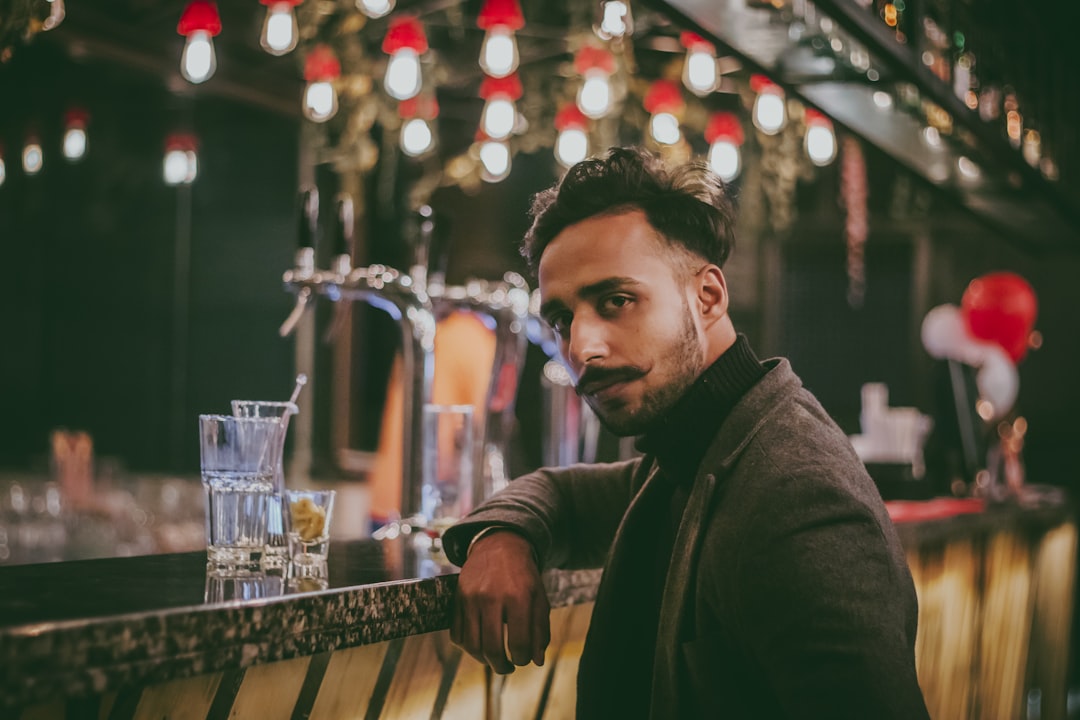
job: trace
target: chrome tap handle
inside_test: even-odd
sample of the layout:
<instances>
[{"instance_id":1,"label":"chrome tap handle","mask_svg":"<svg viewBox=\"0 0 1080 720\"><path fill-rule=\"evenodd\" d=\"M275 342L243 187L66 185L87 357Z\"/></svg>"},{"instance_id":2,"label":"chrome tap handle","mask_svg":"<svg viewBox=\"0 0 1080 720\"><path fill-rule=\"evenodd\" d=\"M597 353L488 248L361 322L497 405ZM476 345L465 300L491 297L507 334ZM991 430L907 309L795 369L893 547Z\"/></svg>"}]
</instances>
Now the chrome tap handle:
<instances>
[{"instance_id":1,"label":"chrome tap handle","mask_svg":"<svg viewBox=\"0 0 1080 720\"><path fill-rule=\"evenodd\" d=\"M279 334L282 338L288 336L295 328L305 311L312 294L311 288L307 286L303 286L298 290L297 295L296 302L293 309L279 328Z\"/></svg>"}]
</instances>

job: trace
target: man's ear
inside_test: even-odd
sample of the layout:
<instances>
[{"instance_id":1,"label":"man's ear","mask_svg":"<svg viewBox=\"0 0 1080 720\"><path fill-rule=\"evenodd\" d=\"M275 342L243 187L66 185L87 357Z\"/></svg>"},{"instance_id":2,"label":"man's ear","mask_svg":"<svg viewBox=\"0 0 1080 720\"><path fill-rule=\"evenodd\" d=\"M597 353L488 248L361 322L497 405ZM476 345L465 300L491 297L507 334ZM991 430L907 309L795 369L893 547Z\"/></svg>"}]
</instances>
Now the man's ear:
<instances>
[{"instance_id":1,"label":"man's ear","mask_svg":"<svg viewBox=\"0 0 1080 720\"><path fill-rule=\"evenodd\" d=\"M703 321L708 325L725 316L728 310L729 298L726 286L726 280L720 267L713 265L708 265L700 273L698 277L697 298Z\"/></svg>"}]
</instances>

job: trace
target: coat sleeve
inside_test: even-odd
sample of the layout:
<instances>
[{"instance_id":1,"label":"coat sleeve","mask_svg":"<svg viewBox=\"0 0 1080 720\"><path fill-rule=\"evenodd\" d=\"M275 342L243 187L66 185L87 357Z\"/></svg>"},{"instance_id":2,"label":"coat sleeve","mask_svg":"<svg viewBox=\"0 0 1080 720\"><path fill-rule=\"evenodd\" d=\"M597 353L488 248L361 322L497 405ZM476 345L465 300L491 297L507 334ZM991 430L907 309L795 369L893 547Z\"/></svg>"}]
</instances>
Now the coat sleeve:
<instances>
[{"instance_id":1,"label":"coat sleeve","mask_svg":"<svg viewBox=\"0 0 1080 720\"><path fill-rule=\"evenodd\" d=\"M460 567L465 561L469 542L483 528L499 524L520 533L530 541L544 567L576 568L597 567L603 564L611 545L617 528L638 484L634 479L641 466L641 458L622 462L603 464L582 464L561 468L544 468L515 480L475 509L461 522L447 530L443 537L444 548L450 560Z\"/></svg>"},{"instance_id":2,"label":"coat sleeve","mask_svg":"<svg viewBox=\"0 0 1080 720\"><path fill-rule=\"evenodd\" d=\"M918 720L928 716L915 671L914 648L917 608L913 584L900 546L879 499L870 503L834 480L785 477L769 502L762 497L751 509L750 529L740 550L736 568L735 599L737 635L758 663L788 717L864 718Z\"/></svg>"}]
</instances>

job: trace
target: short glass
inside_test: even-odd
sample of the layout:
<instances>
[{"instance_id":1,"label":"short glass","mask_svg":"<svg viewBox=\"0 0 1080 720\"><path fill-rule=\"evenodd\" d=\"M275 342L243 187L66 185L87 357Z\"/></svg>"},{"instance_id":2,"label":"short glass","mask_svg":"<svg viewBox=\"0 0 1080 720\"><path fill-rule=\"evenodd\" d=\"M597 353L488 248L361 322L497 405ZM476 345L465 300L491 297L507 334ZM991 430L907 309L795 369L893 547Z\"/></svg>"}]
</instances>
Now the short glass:
<instances>
[{"instance_id":1,"label":"short glass","mask_svg":"<svg viewBox=\"0 0 1080 720\"><path fill-rule=\"evenodd\" d=\"M222 569L212 565L207 566L204 596L204 602L209 603L248 600L279 596L284 592L282 577L267 575L259 571L235 570Z\"/></svg>"},{"instance_id":2,"label":"short glass","mask_svg":"<svg viewBox=\"0 0 1080 720\"><path fill-rule=\"evenodd\" d=\"M223 569L260 569L267 538L267 521L269 500L273 490L273 446L281 429L278 420L271 418L240 418L222 415L199 415L202 480L206 496L206 531L208 564Z\"/></svg>"},{"instance_id":3,"label":"short glass","mask_svg":"<svg viewBox=\"0 0 1080 720\"><path fill-rule=\"evenodd\" d=\"M312 573L325 565L329 550L330 528L336 491L332 490L304 490L286 489L283 495L285 502L283 516L288 544L290 567L290 577L306 573Z\"/></svg>"},{"instance_id":4,"label":"short glass","mask_svg":"<svg viewBox=\"0 0 1080 720\"><path fill-rule=\"evenodd\" d=\"M288 550L282 518L282 492L285 488L283 458L284 449L290 417L298 412L298 406L294 402L280 401L233 400L231 404L234 416L243 417L276 419L280 426L279 436L273 444L271 461L274 472L274 493L268 502L267 535L263 564L268 569L279 568L283 570L288 560Z\"/></svg>"}]
</instances>

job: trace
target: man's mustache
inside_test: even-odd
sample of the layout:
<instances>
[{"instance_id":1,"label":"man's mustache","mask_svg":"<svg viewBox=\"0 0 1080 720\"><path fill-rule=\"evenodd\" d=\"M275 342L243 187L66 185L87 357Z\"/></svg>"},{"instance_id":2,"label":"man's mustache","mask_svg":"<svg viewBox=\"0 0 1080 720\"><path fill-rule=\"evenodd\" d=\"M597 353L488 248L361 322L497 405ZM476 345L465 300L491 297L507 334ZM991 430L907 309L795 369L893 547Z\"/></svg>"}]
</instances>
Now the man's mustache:
<instances>
[{"instance_id":1,"label":"man's mustache","mask_svg":"<svg viewBox=\"0 0 1080 720\"><path fill-rule=\"evenodd\" d=\"M634 366L625 366L616 368L590 367L583 373L575 387L575 391L579 396L590 395L603 388L616 383L634 380L644 375L645 371Z\"/></svg>"}]
</instances>

